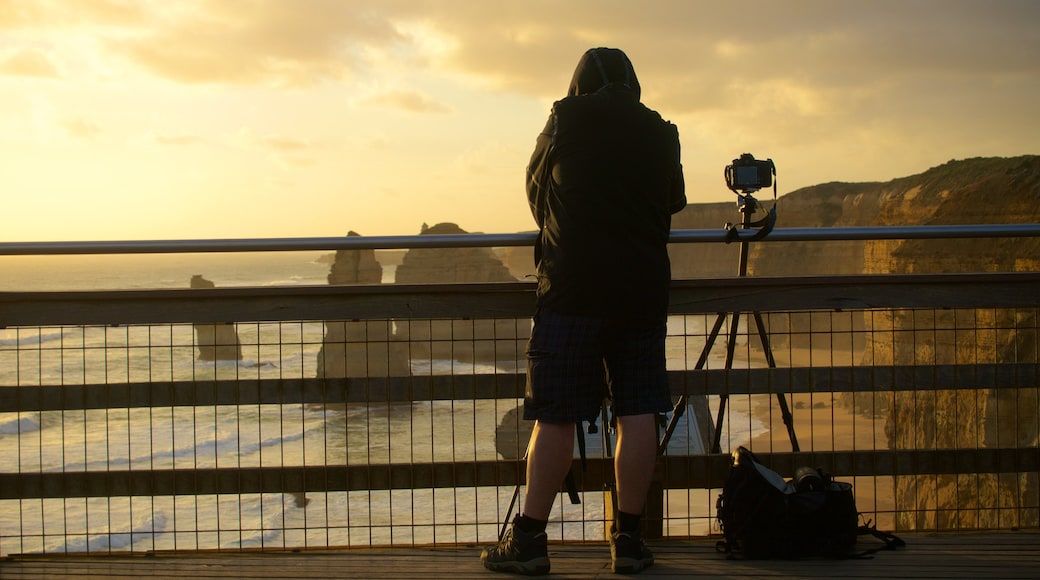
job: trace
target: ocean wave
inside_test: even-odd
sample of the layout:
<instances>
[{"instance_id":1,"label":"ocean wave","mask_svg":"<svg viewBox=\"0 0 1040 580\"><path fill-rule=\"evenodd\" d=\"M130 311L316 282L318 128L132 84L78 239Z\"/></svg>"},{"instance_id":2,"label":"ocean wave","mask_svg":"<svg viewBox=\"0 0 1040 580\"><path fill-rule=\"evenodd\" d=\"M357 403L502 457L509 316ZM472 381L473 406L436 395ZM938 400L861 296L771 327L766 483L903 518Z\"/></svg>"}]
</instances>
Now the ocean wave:
<instances>
[{"instance_id":1,"label":"ocean wave","mask_svg":"<svg viewBox=\"0 0 1040 580\"><path fill-rule=\"evenodd\" d=\"M443 375L495 374L500 370L494 363L469 362L452 359L410 359L410 367L413 375L419 376L426 375Z\"/></svg>"},{"instance_id":2,"label":"ocean wave","mask_svg":"<svg viewBox=\"0 0 1040 580\"><path fill-rule=\"evenodd\" d=\"M284 547L284 532L287 527L286 514L296 513L302 516L304 510L296 507L294 497L290 494L283 494L279 501L272 501L269 493L249 501L244 501L239 504L243 520L258 522L250 529L242 528L240 538L231 544L223 547L241 548ZM294 522L293 529L303 528L303 522Z\"/></svg>"},{"instance_id":3,"label":"ocean wave","mask_svg":"<svg viewBox=\"0 0 1040 580\"><path fill-rule=\"evenodd\" d=\"M92 531L88 536L73 536L69 535L61 536L65 539L64 543L47 547L46 551L51 553L124 551L130 549L134 543L147 539L152 540L156 534L166 533L168 519L164 512L155 512L141 521L135 526L125 531L113 531L109 529L103 529Z\"/></svg>"},{"instance_id":4,"label":"ocean wave","mask_svg":"<svg viewBox=\"0 0 1040 580\"><path fill-rule=\"evenodd\" d=\"M39 414L5 414L9 416L0 419L0 436L25 434L31 432L39 431L41 427Z\"/></svg>"},{"instance_id":5,"label":"ocean wave","mask_svg":"<svg viewBox=\"0 0 1040 580\"><path fill-rule=\"evenodd\" d=\"M108 505L107 517L88 516L89 504L73 502L60 514L52 514L52 525L64 526L64 530L86 530L86 535L67 533L49 534L43 543L26 549L23 553L52 553L117 552L173 549L177 543L174 533L195 530L215 530L219 528L222 516L238 523L239 528L219 535L195 536L196 549L230 549L246 547L286 547L284 533L286 529L303 529L304 510L297 508L291 494L247 494L237 496L201 497L181 496L175 500L171 497L154 498L144 504L115 501ZM43 519L18 521L26 536L43 530ZM196 515L186 523L176 521L174 513L185 508ZM141 514L131 520L133 514Z\"/></svg>"},{"instance_id":6,"label":"ocean wave","mask_svg":"<svg viewBox=\"0 0 1040 580\"><path fill-rule=\"evenodd\" d=\"M16 334L13 331L9 330L0 335L0 346L22 346L37 345L62 339L62 331L33 333L23 332Z\"/></svg>"},{"instance_id":7,"label":"ocean wave","mask_svg":"<svg viewBox=\"0 0 1040 580\"><path fill-rule=\"evenodd\" d=\"M292 286L320 283L315 281L313 277L298 275L291 275L285 278L277 279L264 282L260 285L265 286Z\"/></svg>"},{"instance_id":8,"label":"ocean wave","mask_svg":"<svg viewBox=\"0 0 1040 580\"><path fill-rule=\"evenodd\" d=\"M280 367L279 363L286 364L282 361L262 360L259 361L250 359L232 360L216 360L218 361L196 359L192 362L192 366L196 369L208 369L233 370L237 368L246 369L276 369ZM287 357L290 361L295 358L299 358L299 354L294 354Z\"/></svg>"},{"instance_id":9,"label":"ocean wave","mask_svg":"<svg viewBox=\"0 0 1040 580\"><path fill-rule=\"evenodd\" d=\"M180 422L152 424L150 438L147 431L143 434L135 431L133 437L135 442L151 440L151 444L140 444L133 447L147 450L147 453L133 454L129 452L125 455L114 457L110 456L88 461L70 462L44 469L49 472L68 471L74 472L132 468L136 469L159 468L165 465L182 465L189 461L195 468L204 468L239 464L243 459L268 449L274 449L294 443L314 434L324 433L326 426L324 419L308 429L287 430L292 425L314 424L317 419L311 417L311 413L289 419L283 417L257 421L255 417L240 419L247 421L252 428L244 431L238 417L220 419L221 424L212 426L214 430L196 431L206 423L186 424ZM183 445L171 448L156 448L166 441L187 442ZM277 434L260 438L262 432L276 430ZM254 439L248 436L251 431L258 436Z\"/></svg>"}]
</instances>

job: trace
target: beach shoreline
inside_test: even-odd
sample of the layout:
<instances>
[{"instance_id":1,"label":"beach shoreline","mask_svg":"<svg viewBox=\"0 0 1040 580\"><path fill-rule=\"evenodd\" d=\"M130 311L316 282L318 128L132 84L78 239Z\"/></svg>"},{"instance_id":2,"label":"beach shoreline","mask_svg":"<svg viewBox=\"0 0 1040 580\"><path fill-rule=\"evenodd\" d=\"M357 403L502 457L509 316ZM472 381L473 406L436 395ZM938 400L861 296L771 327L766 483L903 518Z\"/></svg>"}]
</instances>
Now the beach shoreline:
<instances>
[{"instance_id":1,"label":"beach shoreline","mask_svg":"<svg viewBox=\"0 0 1040 580\"><path fill-rule=\"evenodd\" d=\"M854 399L841 393L824 392L783 395L793 418L794 432L801 452L818 452L864 450L868 451L889 449L885 428L886 417L874 413L873 409L857 408ZM847 474L833 473L834 478L853 484L859 511L882 527L890 527L895 509L894 494L894 478L889 476L869 477L853 477ZM753 436L747 446L754 453L782 453L792 451L792 444L776 395L752 395L750 415L765 425L766 429ZM827 360L829 366L831 353L803 348L786 348L774 355L778 367L804 368L813 366L813 360ZM781 474L787 479L794 474Z\"/></svg>"}]
</instances>

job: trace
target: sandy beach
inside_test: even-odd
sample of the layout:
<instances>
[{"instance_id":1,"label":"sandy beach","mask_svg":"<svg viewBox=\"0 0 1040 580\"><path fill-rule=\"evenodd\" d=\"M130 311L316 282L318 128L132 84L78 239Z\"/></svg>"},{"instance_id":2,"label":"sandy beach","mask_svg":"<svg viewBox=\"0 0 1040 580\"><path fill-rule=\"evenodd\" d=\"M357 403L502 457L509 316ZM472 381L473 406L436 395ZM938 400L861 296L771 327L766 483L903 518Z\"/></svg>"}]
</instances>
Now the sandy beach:
<instances>
[{"instance_id":1,"label":"sandy beach","mask_svg":"<svg viewBox=\"0 0 1040 580\"><path fill-rule=\"evenodd\" d=\"M873 409L857 408L851 398L838 393L821 392L785 396L794 421L794 431L801 451L883 450L889 448L884 428L886 417L873 414ZM859 511L867 518L872 518L880 528L891 529L893 525L894 498L893 493L894 483L892 477L850 477L834 473L835 478L853 483ZM749 397L750 415L767 427L754 436L748 446L753 452L789 452L793 448L776 396L757 395ZM812 352L808 349L790 348L774 353L778 367L810 367L813 360L827 360L829 366L831 353ZM780 474L789 478L793 474Z\"/></svg>"}]
</instances>

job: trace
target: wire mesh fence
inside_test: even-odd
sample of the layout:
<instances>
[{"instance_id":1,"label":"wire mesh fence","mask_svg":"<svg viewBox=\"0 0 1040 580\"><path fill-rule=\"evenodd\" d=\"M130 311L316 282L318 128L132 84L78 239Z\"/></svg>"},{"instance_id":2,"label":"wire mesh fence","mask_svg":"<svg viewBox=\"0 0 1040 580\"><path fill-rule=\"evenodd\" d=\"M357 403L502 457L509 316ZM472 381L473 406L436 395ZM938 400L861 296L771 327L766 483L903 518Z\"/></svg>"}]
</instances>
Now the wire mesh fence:
<instances>
[{"instance_id":1,"label":"wire mesh fence","mask_svg":"<svg viewBox=\"0 0 1040 580\"><path fill-rule=\"evenodd\" d=\"M464 544L494 540L514 497L531 425L521 419L526 342L530 318L295 320L212 324L26 325L0 328L0 477L5 482L0 507L0 553L290 548L400 544ZM667 348L674 395L689 394L688 407L670 439L655 487L663 536L706 536L717 532L714 512L725 454L743 444L759 454L832 461L835 475L854 484L860 512L889 529L1007 528L1039 525L1037 356L1037 308L872 309L762 312L762 334L751 315L732 328L733 314L676 314L669 318ZM585 434L590 464L578 505L559 498L549 528L550 538L569 541L601 541L611 516L609 485L613 438L606 412L595 434ZM721 317L724 331L713 339L712 329ZM718 433L719 454L709 447Z\"/></svg>"}]
</instances>

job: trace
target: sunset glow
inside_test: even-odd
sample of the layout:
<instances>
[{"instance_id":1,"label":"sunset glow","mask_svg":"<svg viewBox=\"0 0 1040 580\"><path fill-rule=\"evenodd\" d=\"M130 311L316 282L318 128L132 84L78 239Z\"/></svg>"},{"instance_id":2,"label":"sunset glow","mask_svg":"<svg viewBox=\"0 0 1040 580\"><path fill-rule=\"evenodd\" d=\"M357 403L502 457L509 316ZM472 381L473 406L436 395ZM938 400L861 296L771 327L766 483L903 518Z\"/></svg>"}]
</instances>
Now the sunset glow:
<instances>
[{"instance_id":1,"label":"sunset glow","mask_svg":"<svg viewBox=\"0 0 1040 580\"><path fill-rule=\"evenodd\" d=\"M643 101L679 126L688 198L692 203L730 200L721 177L723 167L744 151L776 160L780 192L831 181L882 181L913 174L956 158L1037 154L1036 103L1040 101L1040 3L1029 1L934 1L648 2L248 0L0 0L0 183L4 215L0 241L340 236L352 229L364 235L417 234L422 223L455 222L468 231L515 232L534 229L523 190L524 168L553 101L562 97L579 56L590 46L618 46L630 55L643 88Z\"/></svg>"}]
</instances>

